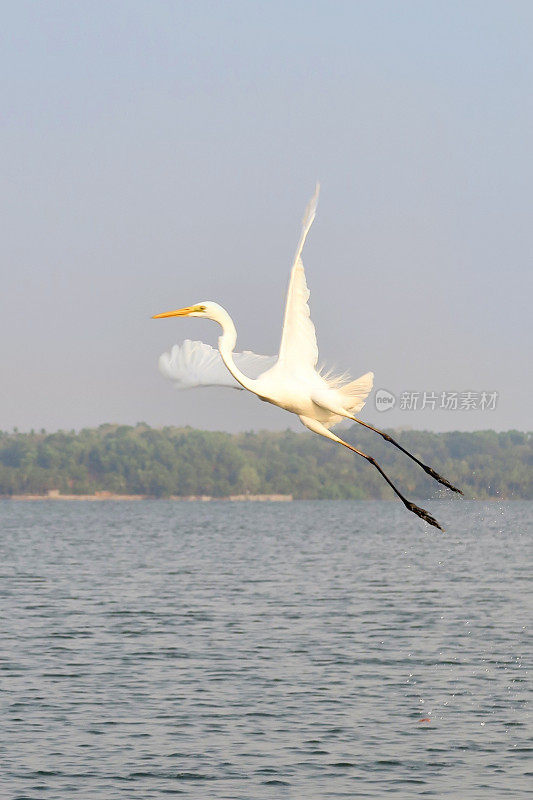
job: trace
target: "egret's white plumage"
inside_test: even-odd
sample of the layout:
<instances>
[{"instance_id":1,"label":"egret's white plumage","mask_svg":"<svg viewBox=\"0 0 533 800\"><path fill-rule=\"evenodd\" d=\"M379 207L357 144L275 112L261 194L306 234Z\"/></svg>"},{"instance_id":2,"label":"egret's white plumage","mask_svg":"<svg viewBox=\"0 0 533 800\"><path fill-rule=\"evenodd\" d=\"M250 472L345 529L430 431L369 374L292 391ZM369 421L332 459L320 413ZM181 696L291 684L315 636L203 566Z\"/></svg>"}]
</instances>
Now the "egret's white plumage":
<instances>
[{"instance_id":1,"label":"egret's white plumage","mask_svg":"<svg viewBox=\"0 0 533 800\"><path fill-rule=\"evenodd\" d=\"M279 365L288 373L307 377L314 371L318 361L318 348L314 324L311 319L308 301L310 296L301 255L307 235L315 218L319 189L318 184L315 192L306 209L302 223L302 231L292 266L287 295L279 355Z\"/></svg>"},{"instance_id":2,"label":"egret's white plumage","mask_svg":"<svg viewBox=\"0 0 533 800\"><path fill-rule=\"evenodd\" d=\"M346 376L336 377L317 369L318 351L315 328L311 319L308 301L310 296L301 255L306 238L315 217L319 190L318 186L308 205L302 221L302 231L292 266L287 295L279 356L266 356L247 351L240 353L231 352L231 361L249 381L244 383L236 381L230 365L226 366L220 351L203 342L184 341L182 345L175 345L170 352L160 355L159 370L180 388L190 388L202 386L217 386L251 390L262 399L280 406L299 415L303 423L308 426L307 420L314 417L327 428L360 410L372 388L373 375L370 371L354 382ZM224 309L212 301L204 301L204 312L192 312L187 316L204 316L220 323L224 332L222 338L229 332L233 334L233 325Z\"/></svg>"},{"instance_id":3,"label":"egret's white plumage","mask_svg":"<svg viewBox=\"0 0 533 800\"><path fill-rule=\"evenodd\" d=\"M218 350L206 343L199 341L193 341L186 339L181 345L175 344L169 353L163 353L159 359L159 370L164 376L173 381L176 388L187 389L205 386L234 388L242 391L244 387L239 384L226 367ZM253 378L257 378L261 373L273 366L277 360L277 356L270 356L258 355L250 351L245 351L241 353L234 353L234 359L236 363L243 372Z\"/></svg>"},{"instance_id":4,"label":"egret's white plumage","mask_svg":"<svg viewBox=\"0 0 533 800\"><path fill-rule=\"evenodd\" d=\"M217 350L205 343L186 340L181 346L175 345L169 353L164 353L159 360L159 369L180 388L203 386L218 386L247 389L262 399L298 415L302 423L312 431L341 444L365 458L374 465L408 508L431 524L441 528L433 517L404 498L373 458L355 448L335 435L330 428L344 417L374 430L417 462L427 473L452 490L459 491L429 467L423 464L388 435L359 420L354 416L363 406L373 384L373 372L367 372L355 381L345 376L335 377L323 370L317 370L318 352L315 328L310 316L309 295L301 254L316 213L319 190L318 183L315 192L307 207L302 223L302 230L292 266L287 295L280 348L278 356L261 356L248 351L234 353L237 336L235 327L229 313L217 303L206 301L184 308L156 315L155 318L182 316L203 317L217 322L222 328Z\"/></svg>"}]
</instances>

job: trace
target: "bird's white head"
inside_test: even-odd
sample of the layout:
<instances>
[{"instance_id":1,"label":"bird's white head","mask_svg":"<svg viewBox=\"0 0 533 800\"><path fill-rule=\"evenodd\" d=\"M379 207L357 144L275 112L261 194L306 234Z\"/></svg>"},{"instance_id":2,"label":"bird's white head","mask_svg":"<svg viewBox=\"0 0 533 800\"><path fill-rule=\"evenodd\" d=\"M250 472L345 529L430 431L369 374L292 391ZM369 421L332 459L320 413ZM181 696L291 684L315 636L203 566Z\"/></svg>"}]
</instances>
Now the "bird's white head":
<instances>
[{"instance_id":1,"label":"bird's white head","mask_svg":"<svg viewBox=\"0 0 533 800\"><path fill-rule=\"evenodd\" d=\"M164 312L153 316L152 319L158 319L174 317L198 317L208 319L217 323L222 327L223 335L219 339L219 348L228 351L233 349L235 345L237 336L234 324L228 312L220 305L212 301L204 301L197 304L172 311Z\"/></svg>"},{"instance_id":2,"label":"bird's white head","mask_svg":"<svg viewBox=\"0 0 533 800\"><path fill-rule=\"evenodd\" d=\"M203 301L203 302L190 306L171 311L164 312L153 316L152 319L160 319L174 317L200 317L212 320L216 322L222 323L228 315L226 311L218 304L212 301Z\"/></svg>"}]
</instances>

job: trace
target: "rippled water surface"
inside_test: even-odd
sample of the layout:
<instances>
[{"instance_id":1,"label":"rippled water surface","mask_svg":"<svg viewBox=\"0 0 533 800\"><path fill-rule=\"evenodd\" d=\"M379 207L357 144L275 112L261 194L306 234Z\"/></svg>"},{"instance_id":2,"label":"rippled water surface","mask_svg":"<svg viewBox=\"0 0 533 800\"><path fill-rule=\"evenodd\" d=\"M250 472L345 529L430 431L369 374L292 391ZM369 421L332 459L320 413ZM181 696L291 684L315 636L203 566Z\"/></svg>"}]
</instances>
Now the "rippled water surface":
<instances>
[{"instance_id":1,"label":"rippled water surface","mask_svg":"<svg viewBox=\"0 0 533 800\"><path fill-rule=\"evenodd\" d=\"M169 795L237 800L359 798L526 798L533 782L528 754L527 677L528 572L533 503L487 504L460 502L426 504L447 527L445 536L424 525L398 503L374 502L217 503L127 502L5 502L0 503L2 632L1 639L0 797L11 798L148 799Z\"/></svg>"}]
</instances>

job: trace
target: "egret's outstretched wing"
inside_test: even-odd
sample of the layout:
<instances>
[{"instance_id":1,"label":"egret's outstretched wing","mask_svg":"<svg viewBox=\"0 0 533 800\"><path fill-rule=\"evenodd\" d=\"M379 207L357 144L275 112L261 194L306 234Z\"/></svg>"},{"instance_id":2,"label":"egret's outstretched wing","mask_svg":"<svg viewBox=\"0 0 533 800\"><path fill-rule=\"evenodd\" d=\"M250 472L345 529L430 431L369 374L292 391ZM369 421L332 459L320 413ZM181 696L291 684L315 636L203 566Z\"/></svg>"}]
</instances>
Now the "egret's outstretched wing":
<instances>
[{"instance_id":1,"label":"egret's outstretched wing","mask_svg":"<svg viewBox=\"0 0 533 800\"><path fill-rule=\"evenodd\" d=\"M301 254L307 235L315 217L319 192L318 182L315 191L306 209L302 224L302 230L292 267L287 296L279 358L280 365L294 373L305 371L315 368L318 358L318 349L315 330L310 314L308 302L310 294L307 284Z\"/></svg>"},{"instance_id":2,"label":"egret's outstretched wing","mask_svg":"<svg viewBox=\"0 0 533 800\"><path fill-rule=\"evenodd\" d=\"M204 386L219 386L239 389L243 388L233 377L226 367L218 350L203 342L186 340L180 345L174 345L169 353L163 353L159 359L159 369L162 374L174 382L177 388L183 389ZM244 374L252 378L256 378L262 373L274 365L277 360L276 356L270 356L258 355L250 351L234 354L235 363Z\"/></svg>"}]
</instances>

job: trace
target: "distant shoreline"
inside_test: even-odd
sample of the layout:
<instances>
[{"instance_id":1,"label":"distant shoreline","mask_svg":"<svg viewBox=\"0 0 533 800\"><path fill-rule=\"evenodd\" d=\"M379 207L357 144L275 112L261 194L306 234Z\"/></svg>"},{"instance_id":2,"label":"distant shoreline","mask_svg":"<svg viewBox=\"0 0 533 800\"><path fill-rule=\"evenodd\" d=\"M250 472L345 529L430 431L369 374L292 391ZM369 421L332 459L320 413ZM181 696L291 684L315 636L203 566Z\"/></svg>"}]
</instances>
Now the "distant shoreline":
<instances>
[{"instance_id":1,"label":"distant shoreline","mask_svg":"<svg viewBox=\"0 0 533 800\"><path fill-rule=\"evenodd\" d=\"M204 495L180 496L176 495L168 496L138 495L115 494L101 491L94 494L61 494L57 493L44 494L26 494L0 495L0 501L5 500L18 502L51 501L74 501L95 502L118 501L147 501L160 500L176 502L292 502L295 498L291 495L234 495L221 497ZM508 497L492 497L479 498L464 498L465 501L471 501L487 503L492 503L518 501L533 502L532 498ZM358 498L356 502L395 502L394 499ZM449 500L449 497L434 497L423 499L440 500ZM323 499L327 501L332 498L314 498L314 500ZM342 500L353 501L353 498L342 498Z\"/></svg>"},{"instance_id":2,"label":"distant shoreline","mask_svg":"<svg viewBox=\"0 0 533 800\"><path fill-rule=\"evenodd\" d=\"M377 470L370 470L362 457L357 459L310 433L270 432L230 434L169 427L159 430L140 423L134 426L106 425L73 433L0 433L0 497L24 501L48 499L51 494L62 495L54 499L98 501L106 499L122 502L161 497L179 501L286 500L291 495L296 499L393 499L392 489L386 487ZM400 445L459 486L467 497L526 499L533 495L533 432L495 432L490 430L469 434L454 432L441 434L419 431L401 431L395 434ZM418 498L433 497L439 489L430 476L369 430L348 429L345 436L364 452L370 453L389 473L392 480Z\"/></svg>"},{"instance_id":3,"label":"distant shoreline","mask_svg":"<svg viewBox=\"0 0 533 800\"><path fill-rule=\"evenodd\" d=\"M0 495L0 499L4 499L16 501L88 501L92 502L115 501L137 501L159 499L174 501L199 501L203 502L218 501L243 502L291 502L294 496L282 494L258 495L247 494L222 497L203 495L180 496L176 495L165 497L156 497L148 495L135 495L117 494L105 491L100 491L93 494L62 494L56 490L52 490L45 494L24 494Z\"/></svg>"}]
</instances>

